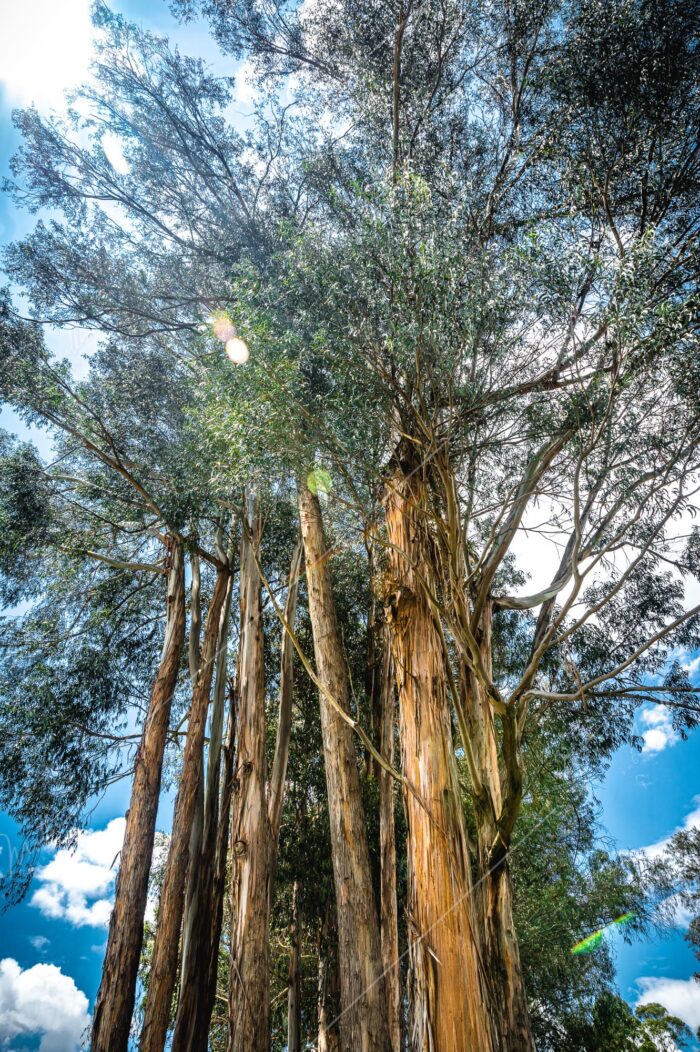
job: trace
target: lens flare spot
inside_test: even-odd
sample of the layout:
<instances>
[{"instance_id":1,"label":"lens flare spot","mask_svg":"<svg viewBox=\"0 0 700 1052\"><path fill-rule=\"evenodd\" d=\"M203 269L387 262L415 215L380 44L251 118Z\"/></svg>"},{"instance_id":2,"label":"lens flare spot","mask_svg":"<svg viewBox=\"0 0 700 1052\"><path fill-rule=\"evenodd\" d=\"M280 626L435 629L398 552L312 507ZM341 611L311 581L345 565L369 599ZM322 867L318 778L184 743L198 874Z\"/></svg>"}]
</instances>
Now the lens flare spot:
<instances>
[{"instance_id":1,"label":"lens flare spot","mask_svg":"<svg viewBox=\"0 0 700 1052\"><path fill-rule=\"evenodd\" d=\"M330 474L324 468L315 468L308 473L307 481L307 485L310 492L317 496L326 496L330 494L333 484Z\"/></svg>"},{"instance_id":2,"label":"lens flare spot","mask_svg":"<svg viewBox=\"0 0 700 1052\"><path fill-rule=\"evenodd\" d=\"M225 343L236 337L235 327L228 313L224 311L220 311L215 313L212 317L212 328L215 338Z\"/></svg>"},{"instance_id":3,"label":"lens flare spot","mask_svg":"<svg viewBox=\"0 0 700 1052\"><path fill-rule=\"evenodd\" d=\"M603 941L605 933L617 926L621 926L631 920L637 915L633 912L627 912L614 920L604 927L585 938L576 944L571 950L571 954L576 955L584 954L592 952L600 946Z\"/></svg>"},{"instance_id":4,"label":"lens flare spot","mask_svg":"<svg viewBox=\"0 0 700 1052\"><path fill-rule=\"evenodd\" d=\"M237 336L227 339L225 347L226 353L229 359L233 364L240 365L245 364L249 358L249 350L245 342Z\"/></svg>"}]
</instances>

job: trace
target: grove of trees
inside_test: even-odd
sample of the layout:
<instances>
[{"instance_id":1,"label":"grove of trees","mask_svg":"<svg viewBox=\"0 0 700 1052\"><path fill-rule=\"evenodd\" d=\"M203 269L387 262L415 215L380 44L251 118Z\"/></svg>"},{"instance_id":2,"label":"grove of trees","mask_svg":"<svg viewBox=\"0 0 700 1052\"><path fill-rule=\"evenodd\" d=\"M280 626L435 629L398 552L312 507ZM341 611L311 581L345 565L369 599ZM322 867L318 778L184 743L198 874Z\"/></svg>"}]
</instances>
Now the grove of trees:
<instances>
[{"instance_id":1,"label":"grove of trees","mask_svg":"<svg viewBox=\"0 0 700 1052\"><path fill-rule=\"evenodd\" d=\"M228 1052L548 1052L678 1048L686 1028L656 1005L633 1011L615 995L610 950L572 956L577 941L628 912L631 935L652 923L656 899L677 892L697 912L700 843L683 833L670 856L649 867L604 845L590 788L646 703L666 705L681 736L699 722L700 707L679 655L700 647L700 534L691 517L700 491L700 5L690 0L174 0L177 18L204 20L232 68L241 59L259 87L253 114L235 120L230 81L97 2L94 77L52 117L28 109L14 115L23 139L8 188L18 207L41 213L32 232L6 250L0 310L1 396L25 422L50 434L51 457L7 433L0 440L0 571L3 602L22 611L2 622L0 677L0 803L20 824L30 846L70 843L95 797L117 779L130 778L131 796L90 1046L96 1052L224 1049ZM102 337L82 380L47 350L42 325L94 328ZM158 837L157 808L166 791L175 796L171 831ZM125 164L113 167L104 137L120 142ZM148 894L158 897L156 923L144 923ZM26 890L20 874L7 897Z\"/></svg>"}]
</instances>

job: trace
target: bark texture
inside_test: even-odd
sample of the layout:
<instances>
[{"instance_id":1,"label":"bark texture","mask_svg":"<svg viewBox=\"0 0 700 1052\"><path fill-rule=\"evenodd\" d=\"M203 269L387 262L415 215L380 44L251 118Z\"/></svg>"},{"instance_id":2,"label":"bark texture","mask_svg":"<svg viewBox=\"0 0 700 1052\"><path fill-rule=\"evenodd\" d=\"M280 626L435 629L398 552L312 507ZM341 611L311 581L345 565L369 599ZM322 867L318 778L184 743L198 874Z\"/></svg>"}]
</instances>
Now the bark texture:
<instances>
[{"instance_id":1,"label":"bark texture","mask_svg":"<svg viewBox=\"0 0 700 1052\"><path fill-rule=\"evenodd\" d=\"M415 1052L492 1052L494 1047L473 903L471 872L454 756L443 650L425 588L431 577L425 482L412 457L403 462L398 458L384 494L388 543L389 575L387 593L387 611L398 691L403 772L413 790L406 793L408 833L408 904L411 1020L409 1047Z\"/></svg>"},{"instance_id":2,"label":"bark texture","mask_svg":"<svg viewBox=\"0 0 700 1052\"><path fill-rule=\"evenodd\" d=\"M123 1052L127 1049L143 936L143 930L160 788L163 758L169 723L172 697L176 686L185 635L185 586L182 548L177 542L171 542L167 592L167 620L160 665L152 687L147 714L135 766L131 796L110 923L107 947L94 1013L91 1047L96 1052Z\"/></svg>"},{"instance_id":3,"label":"bark texture","mask_svg":"<svg viewBox=\"0 0 700 1052\"><path fill-rule=\"evenodd\" d=\"M177 974L178 954L184 902L192 825L195 815L197 795L202 777L204 739L221 615L229 584L230 573L222 567L218 572L207 615L201 659L191 703L181 777L175 808L172 832L160 902L158 925L155 938L149 985L140 1045L141 1052L162 1052L170 1019L172 998Z\"/></svg>"},{"instance_id":4,"label":"bark texture","mask_svg":"<svg viewBox=\"0 0 700 1052\"><path fill-rule=\"evenodd\" d=\"M260 523L255 498L249 494L242 533L240 569L241 615L239 725L231 836L231 950L228 1001L229 1031L228 1052L266 1052L270 1042L269 947L268 919L270 860L270 843L266 783L264 650L260 577L256 561L256 552L260 537Z\"/></svg>"},{"instance_id":5,"label":"bark texture","mask_svg":"<svg viewBox=\"0 0 700 1052\"><path fill-rule=\"evenodd\" d=\"M378 922L373 891L357 760L352 730L321 691L320 710L329 809L338 931L341 1005L340 1026L342 1052L387 1052L390 1046ZM349 681L338 627L319 500L301 484L298 493L301 529L304 546L309 608L318 678L324 690L345 710L349 711Z\"/></svg>"}]
</instances>

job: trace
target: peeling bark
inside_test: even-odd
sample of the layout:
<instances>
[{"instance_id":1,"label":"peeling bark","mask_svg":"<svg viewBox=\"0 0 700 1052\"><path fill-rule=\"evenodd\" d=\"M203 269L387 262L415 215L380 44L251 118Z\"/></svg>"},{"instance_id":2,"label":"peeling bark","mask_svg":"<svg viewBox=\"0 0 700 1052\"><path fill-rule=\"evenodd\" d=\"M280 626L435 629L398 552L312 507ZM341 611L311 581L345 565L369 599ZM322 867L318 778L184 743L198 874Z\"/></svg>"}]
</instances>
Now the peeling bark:
<instances>
[{"instance_id":1,"label":"peeling bark","mask_svg":"<svg viewBox=\"0 0 700 1052\"><path fill-rule=\"evenodd\" d=\"M200 666L191 703L181 778L175 808L172 832L160 902L159 919L155 938L149 985L140 1044L141 1052L162 1052L170 1019L171 1006L177 973L178 954L192 825L195 814L197 793L202 777L204 737L221 614L229 584L230 573L222 568L218 573L208 611Z\"/></svg>"},{"instance_id":2,"label":"peeling bark","mask_svg":"<svg viewBox=\"0 0 700 1052\"><path fill-rule=\"evenodd\" d=\"M411 1027L409 1045L414 1052L493 1052L489 1012L476 926L470 864L453 749L443 650L424 586L432 578L426 524L427 504L425 482L410 453L404 462L397 462L385 489L384 500L387 526L389 572L387 611L398 691L403 771L413 791L406 794L409 876L408 885Z\"/></svg>"},{"instance_id":3,"label":"peeling bark","mask_svg":"<svg viewBox=\"0 0 700 1052\"><path fill-rule=\"evenodd\" d=\"M185 633L185 589L182 547L175 541L171 546L171 563L168 575L166 628L159 669L153 685L135 766L131 796L109 929L107 948L94 1012L91 1047L96 1052L123 1052L127 1050L143 936L143 928L159 798L163 758L169 723L172 697L176 686Z\"/></svg>"},{"instance_id":4,"label":"peeling bark","mask_svg":"<svg viewBox=\"0 0 700 1052\"><path fill-rule=\"evenodd\" d=\"M387 1052L390 1047L378 919L374 899L358 768L352 730L321 693L320 702L321 722L329 809L338 931L341 1007L340 1028L342 1052ZM298 494L300 520L305 556L309 607L318 677L325 690L347 711L349 707L349 683L337 621L326 548L324 544L321 509L318 499L300 484Z\"/></svg>"}]
</instances>

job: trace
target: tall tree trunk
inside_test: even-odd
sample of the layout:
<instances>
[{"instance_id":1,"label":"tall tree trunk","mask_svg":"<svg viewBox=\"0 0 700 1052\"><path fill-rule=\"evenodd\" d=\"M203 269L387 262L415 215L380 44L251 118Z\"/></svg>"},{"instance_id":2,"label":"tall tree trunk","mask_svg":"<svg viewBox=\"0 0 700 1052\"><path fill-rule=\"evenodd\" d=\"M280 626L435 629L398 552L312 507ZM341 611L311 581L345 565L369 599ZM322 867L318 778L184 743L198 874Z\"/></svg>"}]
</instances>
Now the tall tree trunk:
<instances>
[{"instance_id":1,"label":"tall tree trunk","mask_svg":"<svg viewBox=\"0 0 700 1052\"><path fill-rule=\"evenodd\" d=\"M470 863L453 748L443 651L425 588L432 578L426 523L427 504L424 480L412 454L399 451L384 496L388 540L389 580L387 607L399 701L403 772L413 790L407 793L408 849L408 908L412 1012L410 1046L414 1052L492 1052L493 1043L473 906Z\"/></svg>"},{"instance_id":2,"label":"tall tree trunk","mask_svg":"<svg viewBox=\"0 0 700 1052\"><path fill-rule=\"evenodd\" d=\"M185 635L185 591L183 553L179 543L170 541L170 565L167 584L167 621L160 664L151 692L148 709L135 765L130 804L128 812L103 970L94 1012L91 1047L96 1052L123 1052L127 1049L143 936L143 928L159 798L163 758L169 723L172 697L176 686Z\"/></svg>"},{"instance_id":3,"label":"tall tree trunk","mask_svg":"<svg viewBox=\"0 0 700 1052\"><path fill-rule=\"evenodd\" d=\"M228 845L233 791L235 742L237 723L237 684L231 687L229 721L225 743L222 752L221 790L219 808L219 820L216 837L214 879L212 891L211 922L208 959L207 963L208 989L205 1011L206 1025L203 1039L208 1043L208 1029L215 1001L217 985L220 941L223 922L223 913L228 857ZM206 1050L206 1044L201 1047Z\"/></svg>"},{"instance_id":4,"label":"tall tree trunk","mask_svg":"<svg viewBox=\"0 0 700 1052\"><path fill-rule=\"evenodd\" d=\"M181 987L171 1052L206 1052L210 1013L207 1013L209 982L210 942L212 935L212 908L214 904L214 893L216 842L219 817L219 793L226 683L227 646L231 585L230 581L222 613L217 649L216 678L207 763L206 790L203 794L203 808L201 833L197 841L191 837L186 916L183 934L183 955Z\"/></svg>"},{"instance_id":5,"label":"tall tree trunk","mask_svg":"<svg viewBox=\"0 0 700 1052\"><path fill-rule=\"evenodd\" d=\"M467 666L462 667L462 700L469 733L471 753L477 770L478 783L473 790L477 837L478 883L475 890L484 964L489 980L489 1000L500 1052L536 1052L532 1031L513 915L512 886L508 862L510 837L521 800L522 778L518 757L514 720L510 713L503 716L502 747L506 762L501 773L497 738L492 707L477 676ZM475 637L480 650L482 667L490 679L492 672L492 604L487 602Z\"/></svg>"},{"instance_id":6,"label":"tall tree trunk","mask_svg":"<svg viewBox=\"0 0 700 1052\"><path fill-rule=\"evenodd\" d=\"M287 1052L301 1052L302 1048L301 1023L301 928L299 899L300 895L299 881L295 881L293 891L292 943L289 967L287 1043Z\"/></svg>"},{"instance_id":7,"label":"tall tree trunk","mask_svg":"<svg viewBox=\"0 0 700 1052\"><path fill-rule=\"evenodd\" d=\"M387 771L379 766L381 890L380 913L381 947L385 981L390 1039L392 1052L401 1052L401 972L399 956L396 854L394 796L395 780ZM395 718L394 681L388 630L384 626L381 637L383 646L381 666L380 699L380 752L394 766L394 736Z\"/></svg>"},{"instance_id":8,"label":"tall tree trunk","mask_svg":"<svg viewBox=\"0 0 700 1052\"><path fill-rule=\"evenodd\" d=\"M378 922L374 898L356 752L352 730L321 692L320 700L321 721L329 810L338 924L341 1007L340 1027L342 1052L387 1052L390 1045ZM318 498L300 484L298 494L301 527L304 546L309 607L318 677L322 686L344 710L349 710L349 682L335 610L327 552L324 544L321 510Z\"/></svg>"},{"instance_id":9,"label":"tall tree trunk","mask_svg":"<svg viewBox=\"0 0 700 1052\"><path fill-rule=\"evenodd\" d=\"M269 965L269 880L270 846L266 788L264 651L260 576L255 561L260 539L260 520L255 497L249 493L241 540L241 618L239 725L231 841L231 896L232 910L231 949L228 1004L229 1029L228 1052L267 1052L270 1042Z\"/></svg>"},{"instance_id":10,"label":"tall tree trunk","mask_svg":"<svg viewBox=\"0 0 700 1052\"><path fill-rule=\"evenodd\" d=\"M317 993L318 1029L317 1052L339 1052L341 1045L336 1017L329 1020L328 1001L334 1006L338 1003L339 985L337 958L337 931L335 923L335 912L327 906L325 916L319 924L317 935L318 980ZM330 946L331 942L333 946L332 952Z\"/></svg>"},{"instance_id":11,"label":"tall tree trunk","mask_svg":"<svg viewBox=\"0 0 700 1052\"><path fill-rule=\"evenodd\" d=\"M279 705L275 751L268 791L268 812L270 827L270 907L274 890L279 836L284 800L285 786L291 736L293 692L293 659L294 649L291 636L287 631L283 631L281 647ZM296 616L299 578L302 564L303 550L300 541L294 548L291 562L287 596L284 614L286 624L293 630Z\"/></svg>"},{"instance_id":12,"label":"tall tree trunk","mask_svg":"<svg viewBox=\"0 0 700 1052\"><path fill-rule=\"evenodd\" d=\"M229 569L219 568L207 615L200 666L191 703L181 777L175 808L171 838L162 890L140 1046L141 1052L162 1052L169 1024L172 999L177 973L178 954L192 825L195 813L197 793L202 778L203 746L220 621L230 578Z\"/></svg>"}]
</instances>

